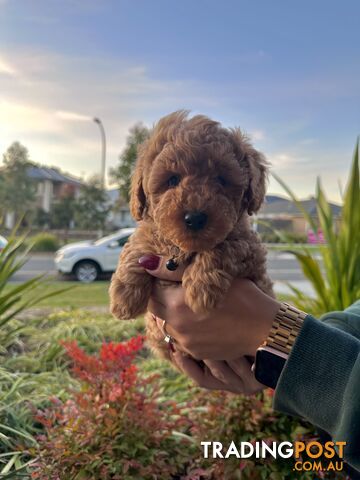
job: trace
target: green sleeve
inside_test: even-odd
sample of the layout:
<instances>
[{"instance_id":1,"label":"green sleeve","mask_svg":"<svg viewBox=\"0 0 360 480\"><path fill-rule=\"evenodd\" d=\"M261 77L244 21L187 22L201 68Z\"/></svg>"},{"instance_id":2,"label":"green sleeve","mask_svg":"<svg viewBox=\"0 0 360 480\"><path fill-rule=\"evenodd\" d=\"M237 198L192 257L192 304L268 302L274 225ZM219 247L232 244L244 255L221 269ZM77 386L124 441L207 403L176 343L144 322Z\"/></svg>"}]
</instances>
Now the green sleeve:
<instances>
[{"instance_id":1,"label":"green sleeve","mask_svg":"<svg viewBox=\"0 0 360 480\"><path fill-rule=\"evenodd\" d=\"M320 321L309 315L305 318L303 326L299 334L279 379L274 396L274 408L281 412L302 417L330 434L334 441L346 441L345 458L350 465L360 471L360 300L343 312L334 312L326 314Z\"/></svg>"}]
</instances>

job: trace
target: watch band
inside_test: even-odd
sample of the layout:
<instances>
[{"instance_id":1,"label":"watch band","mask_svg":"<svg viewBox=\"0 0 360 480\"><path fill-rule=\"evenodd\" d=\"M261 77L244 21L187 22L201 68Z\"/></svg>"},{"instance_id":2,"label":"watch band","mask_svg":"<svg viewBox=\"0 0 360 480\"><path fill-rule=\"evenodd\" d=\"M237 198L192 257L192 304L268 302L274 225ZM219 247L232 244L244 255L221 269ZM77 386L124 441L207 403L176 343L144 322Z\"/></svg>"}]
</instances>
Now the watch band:
<instances>
[{"instance_id":1,"label":"watch band","mask_svg":"<svg viewBox=\"0 0 360 480\"><path fill-rule=\"evenodd\" d=\"M300 330L304 320L307 315L306 313L285 302L282 302L278 312L275 317L268 337L266 340L264 345L275 349L289 355L298 334Z\"/></svg>"}]
</instances>

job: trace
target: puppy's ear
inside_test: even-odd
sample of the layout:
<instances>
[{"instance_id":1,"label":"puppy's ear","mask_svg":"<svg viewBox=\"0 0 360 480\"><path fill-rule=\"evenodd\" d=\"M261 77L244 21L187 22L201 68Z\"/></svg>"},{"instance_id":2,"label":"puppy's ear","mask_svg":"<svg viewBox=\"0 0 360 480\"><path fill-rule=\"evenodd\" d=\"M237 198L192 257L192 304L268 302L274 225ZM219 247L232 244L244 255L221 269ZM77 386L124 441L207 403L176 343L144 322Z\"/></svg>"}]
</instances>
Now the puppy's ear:
<instances>
[{"instance_id":1,"label":"puppy's ear","mask_svg":"<svg viewBox=\"0 0 360 480\"><path fill-rule=\"evenodd\" d=\"M140 221L143 217L144 212L146 205L146 197L145 192L143 186L143 162L139 159L138 159L134 172L131 179L130 198L130 211L132 216L136 221Z\"/></svg>"},{"instance_id":2,"label":"puppy's ear","mask_svg":"<svg viewBox=\"0 0 360 480\"><path fill-rule=\"evenodd\" d=\"M237 156L241 159L240 164L247 168L249 177L249 183L244 195L244 205L249 215L251 215L259 210L265 198L266 187L269 165L263 154L256 150L251 144L247 136L242 133L239 128L232 130L233 138L235 141Z\"/></svg>"},{"instance_id":3,"label":"puppy's ear","mask_svg":"<svg viewBox=\"0 0 360 480\"><path fill-rule=\"evenodd\" d=\"M249 184L244 196L246 200L248 214L251 215L259 210L265 198L266 188L268 169L268 165L263 155L252 147L251 147L245 157L249 166Z\"/></svg>"}]
</instances>

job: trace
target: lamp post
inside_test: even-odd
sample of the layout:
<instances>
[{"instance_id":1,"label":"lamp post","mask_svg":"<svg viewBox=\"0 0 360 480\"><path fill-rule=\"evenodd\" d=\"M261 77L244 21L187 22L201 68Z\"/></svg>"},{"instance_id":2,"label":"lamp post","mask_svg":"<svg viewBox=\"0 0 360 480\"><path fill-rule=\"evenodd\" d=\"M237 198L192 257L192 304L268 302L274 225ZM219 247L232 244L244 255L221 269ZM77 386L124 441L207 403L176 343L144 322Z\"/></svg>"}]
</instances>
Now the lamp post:
<instances>
[{"instance_id":1,"label":"lamp post","mask_svg":"<svg viewBox=\"0 0 360 480\"><path fill-rule=\"evenodd\" d=\"M105 131L102 123L100 119L94 116L93 121L99 125L100 132L102 145L101 164L101 180L102 188L105 189L105 175L106 155L106 142Z\"/></svg>"}]
</instances>

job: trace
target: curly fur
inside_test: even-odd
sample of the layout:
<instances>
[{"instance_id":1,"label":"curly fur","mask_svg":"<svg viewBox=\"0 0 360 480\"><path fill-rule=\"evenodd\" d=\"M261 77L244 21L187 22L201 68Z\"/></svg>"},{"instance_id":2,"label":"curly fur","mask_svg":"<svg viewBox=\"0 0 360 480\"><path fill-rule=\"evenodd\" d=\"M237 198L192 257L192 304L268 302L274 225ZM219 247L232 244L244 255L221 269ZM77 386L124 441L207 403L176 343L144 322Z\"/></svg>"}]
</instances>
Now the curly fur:
<instances>
[{"instance_id":1,"label":"curly fur","mask_svg":"<svg viewBox=\"0 0 360 480\"><path fill-rule=\"evenodd\" d=\"M153 279L138 263L139 256L153 253L167 257L175 256L181 261L189 263L183 277L186 304L195 312L205 312L215 308L224 296L235 277L245 277L251 279L267 294L273 295L272 283L266 273L266 252L257 235L250 227L249 215L258 211L264 199L268 166L264 156L253 148L247 137L238 129L224 129L219 123L199 114L189 119L187 111L177 111L161 119L154 128L150 137L139 149L136 167L132 178L130 207L132 215L140 224L122 251L117 269L110 284L111 312L120 319L133 318L145 312L151 292ZM156 350L167 357L167 351L162 336L150 315L146 315L149 341ZM206 212L207 222L204 228L195 232L188 229L184 222L184 214L190 211ZM178 186L168 186L168 179L176 174L180 180Z\"/></svg>"}]
</instances>

